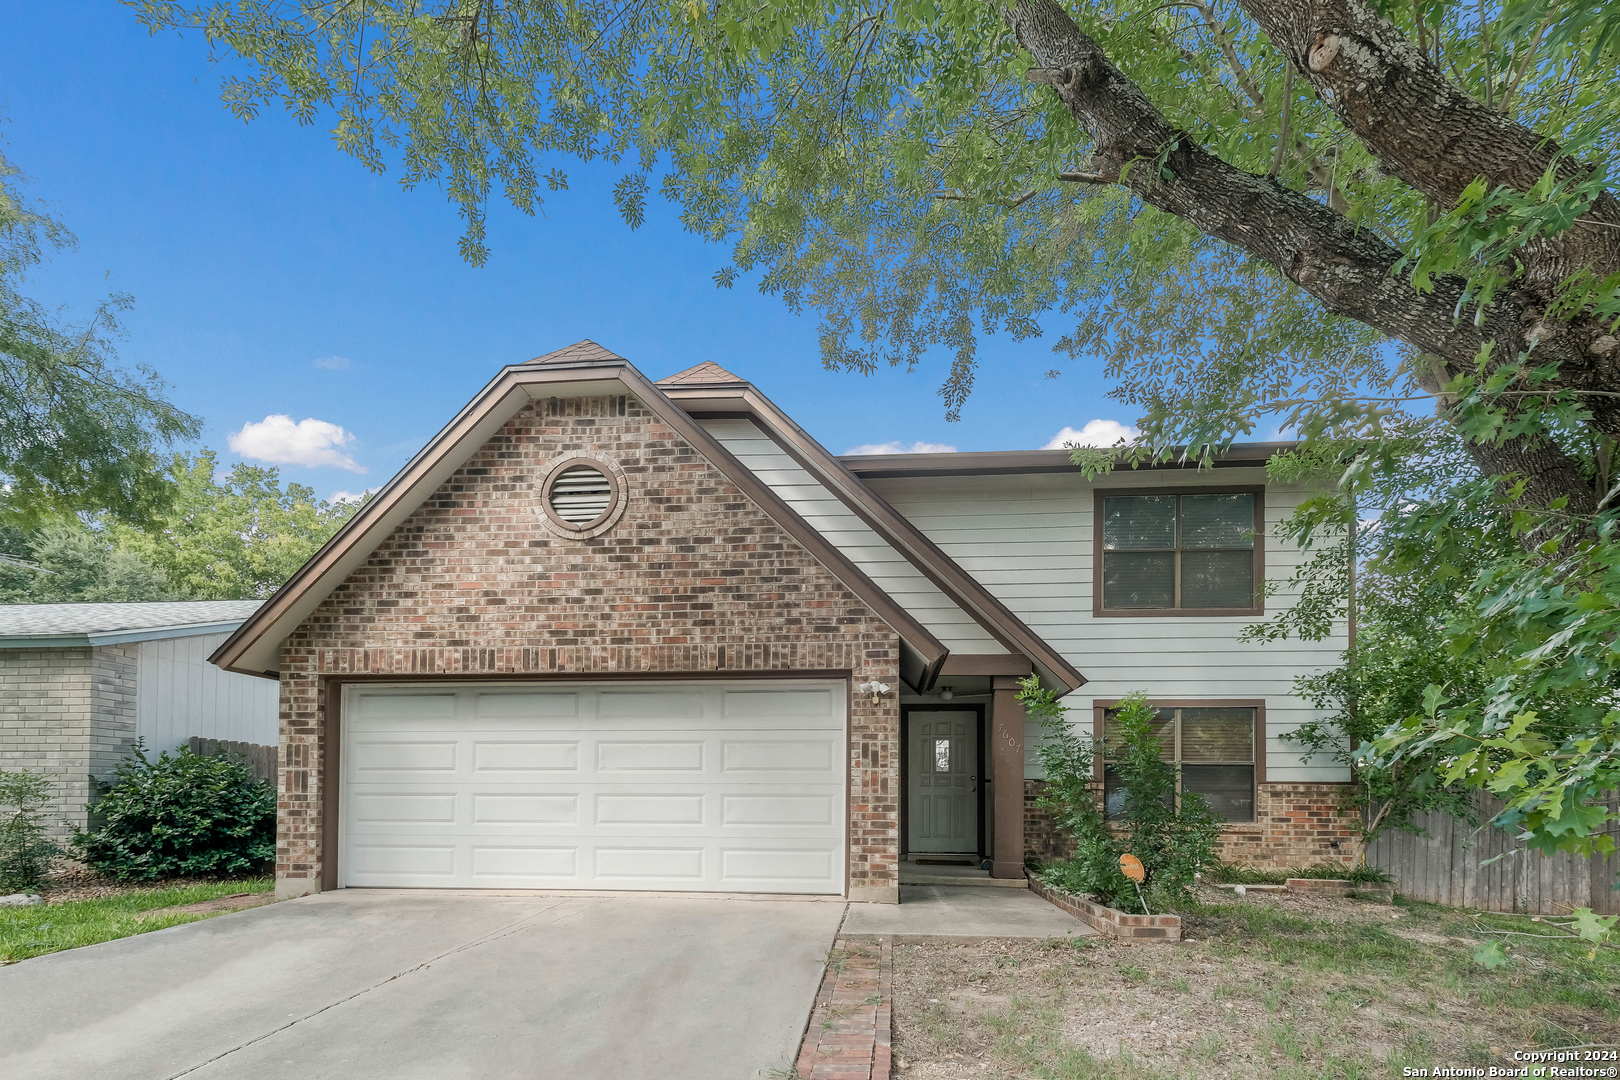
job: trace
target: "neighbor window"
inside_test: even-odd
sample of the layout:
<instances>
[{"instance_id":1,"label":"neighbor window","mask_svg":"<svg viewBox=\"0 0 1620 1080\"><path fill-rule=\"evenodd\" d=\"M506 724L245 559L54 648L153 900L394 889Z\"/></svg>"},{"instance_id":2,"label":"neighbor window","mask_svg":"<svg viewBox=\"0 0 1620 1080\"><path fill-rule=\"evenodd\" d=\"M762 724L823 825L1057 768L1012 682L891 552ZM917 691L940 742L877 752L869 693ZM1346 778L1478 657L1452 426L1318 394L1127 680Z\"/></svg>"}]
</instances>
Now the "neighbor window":
<instances>
[{"instance_id":1,"label":"neighbor window","mask_svg":"<svg viewBox=\"0 0 1620 1080\"><path fill-rule=\"evenodd\" d=\"M1100 611L1249 612L1258 610L1259 561L1256 540L1257 492L1099 495L1099 507Z\"/></svg>"},{"instance_id":2,"label":"neighbor window","mask_svg":"<svg viewBox=\"0 0 1620 1080\"><path fill-rule=\"evenodd\" d=\"M1199 706L1158 708L1155 726L1165 759L1176 765L1178 793L1199 792L1219 815L1229 822L1253 822L1256 778L1256 745L1257 707ZM1103 741L1105 813L1112 818L1122 811L1124 794L1113 759L1118 741L1114 721L1117 710L1109 708L1103 713Z\"/></svg>"}]
</instances>

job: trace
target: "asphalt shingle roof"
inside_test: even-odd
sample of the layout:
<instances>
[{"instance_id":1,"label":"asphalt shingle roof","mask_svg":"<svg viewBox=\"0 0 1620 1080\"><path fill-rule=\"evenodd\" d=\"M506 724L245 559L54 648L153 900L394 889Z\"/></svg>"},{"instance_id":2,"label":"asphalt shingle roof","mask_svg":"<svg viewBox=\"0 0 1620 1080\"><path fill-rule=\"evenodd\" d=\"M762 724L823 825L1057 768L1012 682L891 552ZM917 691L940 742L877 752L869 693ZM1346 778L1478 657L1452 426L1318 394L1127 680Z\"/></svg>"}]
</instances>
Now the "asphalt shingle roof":
<instances>
[{"instance_id":1,"label":"asphalt shingle roof","mask_svg":"<svg viewBox=\"0 0 1620 1080\"><path fill-rule=\"evenodd\" d=\"M262 604L263 600L221 600L130 603L77 603L0 605L0 639L36 637L46 638L144 632L242 622Z\"/></svg>"}]
</instances>

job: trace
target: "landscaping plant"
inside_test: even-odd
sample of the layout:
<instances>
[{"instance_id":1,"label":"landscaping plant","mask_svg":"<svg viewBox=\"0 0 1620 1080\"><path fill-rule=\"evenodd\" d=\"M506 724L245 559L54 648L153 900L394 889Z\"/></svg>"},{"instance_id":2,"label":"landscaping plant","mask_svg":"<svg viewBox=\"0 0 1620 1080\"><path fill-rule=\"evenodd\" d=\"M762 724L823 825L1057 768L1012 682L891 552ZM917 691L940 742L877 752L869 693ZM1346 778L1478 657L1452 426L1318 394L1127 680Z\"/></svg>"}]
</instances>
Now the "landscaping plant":
<instances>
[{"instance_id":1,"label":"landscaping plant","mask_svg":"<svg viewBox=\"0 0 1620 1080\"><path fill-rule=\"evenodd\" d=\"M0 834L0 894L37 886L42 881L52 862L61 852L57 844L49 838L42 811L50 802L51 781L48 777L24 771L0 771Z\"/></svg>"},{"instance_id":2,"label":"landscaping plant","mask_svg":"<svg viewBox=\"0 0 1620 1080\"><path fill-rule=\"evenodd\" d=\"M73 845L90 866L123 880L219 874L234 875L262 870L275 856L275 793L271 785L258 780L247 763L239 757L198 755L183 747L173 757L166 751L153 761L138 740L133 756L118 765L115 782L105 787L93 810L102 823L96 830L77 833Z\"/></svg>"},{"instance_id":3,"label":"landscaping plant","mask_svg":"<svg viewBox=\"0 0 1620 1080\"><path fill-rule=\"evenodd\" d=\"M1175 768L1162 758L1162 746L1153 727L1156 712L1144 693L1132 693L1122 701L1115 716L1116 740L1105 748L1114 763L1123 793L1121 814L1106 822L1094 782L1097 744L1075 732L1055 694L1032 677L1021 682L1020 696L1027 713L1043 723L1046 734L1036 753L1048 781L1038 805L1053 811L1058 827L1076 842L1072 859L1042 871L1043 881L1071 892L1089 894L1108 906L1127 908L1138 905L1137 889L1120 870L1120 856L1129 853L1141 860L1146 874L1144 890L1152 906L1162 908L1184 903L1197 873L1215 863L1221 821L1199 793L1177 791Z\"/></svg>"}]
</instances>

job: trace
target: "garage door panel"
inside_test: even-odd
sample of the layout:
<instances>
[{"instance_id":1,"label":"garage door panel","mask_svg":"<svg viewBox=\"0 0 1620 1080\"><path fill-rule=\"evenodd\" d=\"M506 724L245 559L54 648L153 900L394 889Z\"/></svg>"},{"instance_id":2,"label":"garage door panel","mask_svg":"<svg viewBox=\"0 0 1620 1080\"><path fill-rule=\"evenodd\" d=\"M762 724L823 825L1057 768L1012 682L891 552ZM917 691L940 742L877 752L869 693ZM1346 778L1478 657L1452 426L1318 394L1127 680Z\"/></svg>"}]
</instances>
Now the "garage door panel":
<instances>
[{"instance_id":1,"label":"garage door panel","mask_svg":"<svg viewBox=\"0 0 1620 1080\"><path fill-rule=\"evenodd\" d=\"M373 738L357 738L352 741L353 768L357 779L371 780L373 773L404 773L416 778L432 774L454 776L457 768L458 741L454 739L404 741L396 739L383 741Z\"/></svg>"},{"instance_id":2,"label":"garage door panel","mask_svg":"<svg viewBox=\"0 0 1620 1080\"><path fill-rule=\"evenodd\" d=\"M455 825L458 819L457 809L458 795L454 792L423 792L415 793L399 792L381 793L355 791L350 800L352 820L358 824L434 824Z\"/></svg>"},{"instance_id":3,"label":"garage door panel","mask_svg":"<svg viewBox=\"0 0 1620 1080\"><path fill-rule=\"evenodd\" d=\"M537 883L574 883L579 877L579 850L576 846L491 845L471 845L471 877L475 880L495 880L509 887L520 887L513 879L525 879L523 884Z\"/></svg>"},{"instance_id":4,"label":"garage door panel","mask_svg":"<svg viewBox=\"0 0 1620 1080\"><path fill-rule=\"evenodd\" d=\"M814 690L725 690L722 715L732 719L823 718L827 719L842 718L842 702L835 708L834 692L830 689Z\"/></svg>"},{"instance_id":5,"label":"garage door panel","mask_svg":"<svg viewBox=\"0 0 1620 1080\"><path fill-rule=\"evenodd\" d=\"M480 692L475 695L473 702L473 716L478 720L509 719L537 720L542 719L570 719L579 717L579 694L575 692Z\"/></svg>"},{"instance_id":6,"label":"garage door panel","mask_svg":"<svg viewBox=\"0 0 1620 1080\"><path fill-rule=\"evenodd\" d=\"M598 845L595 850L595 877L604 883L615 881L649 883L664 883L673 882L698 883L704 881L704 849L700 847L610 846Z\"/></svg>"},{"instance_id":7,"label":"garage door panel","mask_svg":"<svg viewBox=\"0 0 1620 1080\"><path fill-rule=\"evenodd\" d=\"M755 795L728 795L721 799L721 825L728 826L829 826L836 822L837 807L833 797L822 795L805 795L759 794Z\"/></svg>"},{"instance_id":8,"label":"garage door panel","mask_svg":"<svg viewBox=\"0 0 1620 1080\"><path fill-rule=\"evenodd\" d=\"M598 693L597 718L604 721L627 720L637 724L655 724L669 720L702 721L706 712L706 692L697 688L665 691L605 690Z\"/></svg>"},{"instance_id":9,"label":"garage door panel","mask_svg":"<svg viewBox=\"0 0 1620 1080\"><path fill-rule=\"evenodd\" d=\"M841 739L808 736L803 732L780 733L776 738L726 739L720 742L720 770L722 774L743 777L757 781L768 775L781 774L798 774L835 773L841 756Z\"/></svg>"},{"instance_id":10,"label":"garage door panel","mask_svg":"<svg viewBox=\"0 0 1620 1080\"><path fill-rule=\"evenodd\" d=\"M353 688L344 752L342 880L348 885L808 892L842 893L844 858L844 691L841 686L779 687L765 691L690 684L637 690L583 686L543 693L511 692L484 687L408 693L390 688Z\"/></svg>"},{"instance_id":11,"label":"garage door panel","mask_svg":"<svg viewBox=\"0 0 1620 1080\"><path fill-rule=\"evenodd\" d=\"M817 882L826 880L833 871L836 853L830 850L749 849L727 848L720 852L721 881L739 888L760 882L785 881Z\"/></svg>"},{"instance_id":12,"label":"garage door panel","mask_svg":"<svg viewBox=\"0 0 1620 1080\"><path fill-rule=\"evenodd\" d=\"M366 877L392 878L398 876L454 878L457 848L453 845L399 844L368 843L354 845L351 849L351 883L363 884Z\"/></svg>"},{"instance_id":13,"label":"garage door panel","mask_svg":"<svg viewBox=\"0 0 1620 1080\"><path fill-rule=\"evenodd\" d=\"M520 773L556 773L579 772L581 742L574 740L485 740L471 739L473 773L479 777L494 775Z\"/></svg>"},{"instance_id":14,"label":"garage door panel","mask_svg":"<svg viewBox=\"0 0 1620 1080\"><path fill-rule=\"evenodd\" d=\"M391 720L454 719L459 698L453 693L416 693L405 695L363 695L359 701L359 707L354 714L359 721Z\"/></svg>"},{"instance_id":15,"label":"garage door panel","mask_svg":"<svg viewBox=\"0 0 1620 1080\"><path fill-rule=\"evenodd\" d=\"M596 743L595 770L598 774L627 773L700 773L704 771L705 739L673 741L627 740L601 740Z\"/></svg>"},{"instance_id":16,"label":"garage door panel","mask_svg":"<svg viewBox=\"0 0 1620 1080\"><path fill-rule=\"evenodd\" d=\"M509 794L475 793L472 797L471 825L533 824L556 825L579 825L579 796L558 794Z\"/></svg>"}]
</instances>

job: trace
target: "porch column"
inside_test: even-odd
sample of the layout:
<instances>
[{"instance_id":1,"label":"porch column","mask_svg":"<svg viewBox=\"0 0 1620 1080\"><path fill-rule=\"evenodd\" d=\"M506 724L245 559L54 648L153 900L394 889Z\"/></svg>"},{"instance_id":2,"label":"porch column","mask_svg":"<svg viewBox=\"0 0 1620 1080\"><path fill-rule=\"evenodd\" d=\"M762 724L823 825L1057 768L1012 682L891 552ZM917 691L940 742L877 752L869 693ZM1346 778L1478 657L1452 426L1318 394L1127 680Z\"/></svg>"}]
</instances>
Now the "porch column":
<instances>
[{"instance_id":1,"label":"porch column","mask_svg":"<svg viewBox=\"0 0 1620 1080\"><path fill-rule=\"evenodd\" d=\"M994 676L992 684L993 693L991 750L994 844L991 877L1019 879L1024 878L1024 740L1025 710L1017 697L1018 679L1013 676Z\"/></svg>"}]
</instances>

